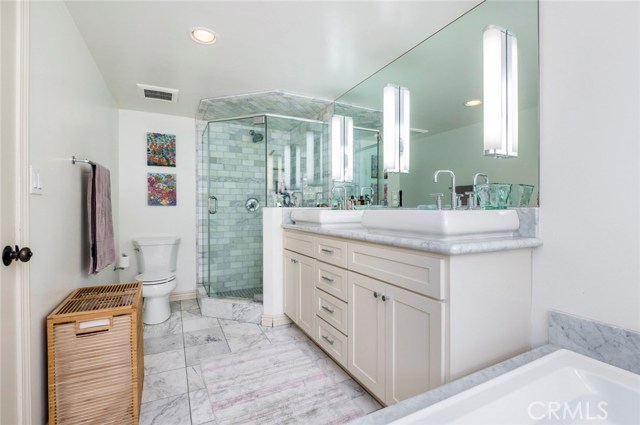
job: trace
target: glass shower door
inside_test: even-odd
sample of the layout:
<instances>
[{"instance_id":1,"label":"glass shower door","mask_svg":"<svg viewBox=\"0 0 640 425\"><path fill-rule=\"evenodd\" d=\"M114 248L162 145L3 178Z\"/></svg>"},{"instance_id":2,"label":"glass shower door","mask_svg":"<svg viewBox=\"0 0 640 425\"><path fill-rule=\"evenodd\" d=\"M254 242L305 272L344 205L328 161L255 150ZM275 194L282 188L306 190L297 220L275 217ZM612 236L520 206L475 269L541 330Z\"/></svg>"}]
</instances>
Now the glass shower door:
<instances>
[{"instance_id":1,"label":"glass shower door","mask_svg":"<svg viewBox=\"0 0 640 425\"><path fill-rule=\"evenodd\" d=\"M206 265L208 277L208 294L215 297L260 299L262 291L262 207L266 205L265 172L266 139L264 117L255 117L208 123L208 159L206 157L208 181L208 248Z\"/></svg>"}]
</instances>

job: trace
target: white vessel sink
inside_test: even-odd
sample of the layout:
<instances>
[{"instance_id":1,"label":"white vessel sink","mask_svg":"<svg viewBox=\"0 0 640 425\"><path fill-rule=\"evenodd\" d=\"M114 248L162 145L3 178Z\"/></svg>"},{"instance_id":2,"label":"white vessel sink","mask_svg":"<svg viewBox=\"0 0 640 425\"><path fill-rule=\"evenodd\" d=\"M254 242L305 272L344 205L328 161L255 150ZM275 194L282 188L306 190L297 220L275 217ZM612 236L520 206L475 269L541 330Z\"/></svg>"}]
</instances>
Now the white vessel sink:
<instances>
[{"instance_id":1,"label":"white vessel sink","mask_svg":"<svg viewBox=\"0 0 640 425\"><path fill-rule=\"evenodd\" d=\"M296 224L316 226L327 227L351 227L360 225L364 210L336 210L317 208L296 208L291 211L291 219Z\"/></svg>"},{"instance_id":2,"label":"white vessel sink","mask_svg":"<svg viewBox=\"0 0 640 425\"><path fill-rule=\"evenodd\" d=\"M400 209L391 208L387 209L365 210L361 224L371 232L401 236L406 236L445 240L494 238L512 236L514 231L520 226L516 210L442 210Z\"/></svg>"}]
</instances>

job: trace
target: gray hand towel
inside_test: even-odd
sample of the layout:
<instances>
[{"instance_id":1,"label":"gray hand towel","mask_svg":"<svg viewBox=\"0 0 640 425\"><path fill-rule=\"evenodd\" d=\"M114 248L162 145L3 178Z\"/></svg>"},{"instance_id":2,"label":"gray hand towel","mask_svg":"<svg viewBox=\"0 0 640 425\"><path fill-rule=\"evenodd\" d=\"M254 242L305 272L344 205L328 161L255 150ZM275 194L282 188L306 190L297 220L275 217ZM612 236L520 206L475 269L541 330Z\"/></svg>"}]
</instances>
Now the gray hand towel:
<instances>
[{"instance_id":1,"label":"gray hand towel","mask_svg":"<svg viewBox=\"0 0 640 425\"><path fill-rule=\"evenodd\" d=\"M90 274L96 274L110 264L115 263L116 257L115 250L111 198L110 173L108 169L100 165L96 164L91 166L92 169L88 186L87 200L89 217L90 259Z\"/></svg>"}]
</instances>

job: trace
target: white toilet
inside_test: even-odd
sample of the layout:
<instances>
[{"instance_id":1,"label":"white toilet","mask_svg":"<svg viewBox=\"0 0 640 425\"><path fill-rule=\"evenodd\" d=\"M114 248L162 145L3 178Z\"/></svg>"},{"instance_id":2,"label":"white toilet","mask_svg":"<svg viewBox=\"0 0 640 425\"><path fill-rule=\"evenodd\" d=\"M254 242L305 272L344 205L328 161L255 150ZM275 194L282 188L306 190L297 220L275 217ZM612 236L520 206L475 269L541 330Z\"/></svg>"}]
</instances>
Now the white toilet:
<instances>
[{"instance_id":1,"label":"white toilet","mask_svg":"<svg viewBox=\"0 0 640 425\"><path fill-rule=\"evenodd\" d=\"M181 238L173 236L164 237L138 237L133 240L138 262L138 271L141 273L134 278L143 283L143 296L144 300L143 323L148 324L157 324L165 321L171 316L169 297L177 285L175 274L177 259L178 246Z\"/></svg>"}]
</instances>

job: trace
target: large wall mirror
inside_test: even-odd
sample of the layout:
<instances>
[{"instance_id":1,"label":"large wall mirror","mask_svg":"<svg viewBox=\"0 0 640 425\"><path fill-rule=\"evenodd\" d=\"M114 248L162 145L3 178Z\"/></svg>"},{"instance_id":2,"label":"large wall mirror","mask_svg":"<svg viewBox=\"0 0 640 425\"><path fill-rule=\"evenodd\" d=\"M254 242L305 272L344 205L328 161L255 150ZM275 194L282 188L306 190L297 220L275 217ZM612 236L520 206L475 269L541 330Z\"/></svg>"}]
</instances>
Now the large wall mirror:
<instances>
[{"instance_id":1,"label":"large wall mirror","mask_svg":"<svg viewBox=\"0 0 640 425\"><path fill-rule=\"evenodd\" d=\"M411 148L410 170L409 174L384 174L380 169L380 193L382 197L385 185L390 206L392 196L402 191L402 206L409 207L433 203L430 193L448 193L450 185L449 179L440 179L439 183L433 183L433 173L441 168L455 171L457 186L471 185L474 173L485 172L493 182L535 185L535 190L530 205L536 205L539 182L539 120L538 1L506 1L486 0L336 100L336 109L340 114L352 116L356 127L382 130L383 87L389 83L409 88L411 95ZM465 101L483 98L483 30L489 24L497 25L515 33L518 39L519 97L519 150L517 158L499 159L483 156L483 106L465 106ZM370 148L366 151L369 158L376 149Z\"/></svg>"}]
</instances>

